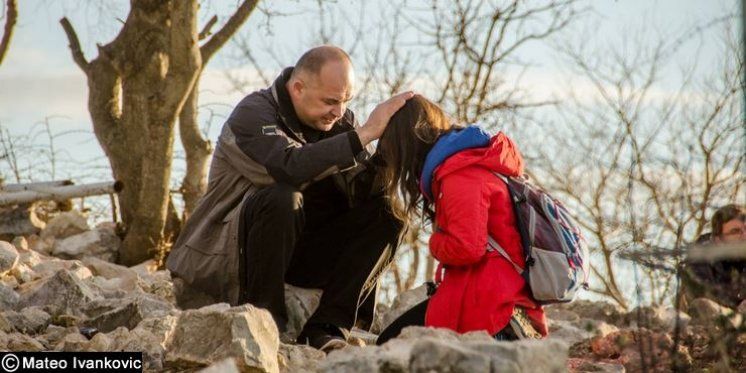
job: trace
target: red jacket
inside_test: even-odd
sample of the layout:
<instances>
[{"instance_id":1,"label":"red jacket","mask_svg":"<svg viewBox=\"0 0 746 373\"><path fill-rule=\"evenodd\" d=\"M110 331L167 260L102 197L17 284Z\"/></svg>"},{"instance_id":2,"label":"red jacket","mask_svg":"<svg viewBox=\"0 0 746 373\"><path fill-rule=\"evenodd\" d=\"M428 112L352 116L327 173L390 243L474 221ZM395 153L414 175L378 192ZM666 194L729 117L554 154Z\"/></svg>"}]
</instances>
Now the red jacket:
<instances>
[{"instance_id":1,"label":"red jacket","mask_svg":"<svg viewBox=\"0 0 746 373\"><path fill-rule=\"evenodd\" d=\"M425 322L425 326L444 327L463 333L471 331L484 330L493 335L506 327L515 306L524 307L535 328L543 335L547 334L546 320L543 310L531 298L525 281L509 263L497 253L486 251L488 233L505 249L515 263L522 267L525 263L522 253L520 239L506 184L494 175L492 171L511 176L517 176L523 173L523 160L516 146L506 135L500 133L490 139L488 146L463 150L449 157L435 169L431 187L434 198L437 228L430 238L430 251L444 269L444 274L437 290L429 302Z\"/></svg>"}]
</instances>

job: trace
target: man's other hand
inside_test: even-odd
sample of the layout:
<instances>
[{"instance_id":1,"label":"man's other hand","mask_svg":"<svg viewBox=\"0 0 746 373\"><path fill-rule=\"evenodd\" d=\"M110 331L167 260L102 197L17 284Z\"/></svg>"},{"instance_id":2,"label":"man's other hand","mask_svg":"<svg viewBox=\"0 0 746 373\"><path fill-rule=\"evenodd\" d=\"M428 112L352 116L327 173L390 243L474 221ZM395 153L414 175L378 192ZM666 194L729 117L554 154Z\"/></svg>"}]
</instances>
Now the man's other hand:
<instances>
[{"instance_id":1,"label":"man's other hand","mask_svg":"<svg viewBox=\"0 0 746 373\"><path fill-rule=\"evenodd\" d=\"M362 145L365 146L371 142L381 137L390 119L399 109L403 107L407 100L414 96L414 92L408 91L394 96L380 104L373 110L368 119L362 127L356 129Z\"/></svg>"}]
</instances>

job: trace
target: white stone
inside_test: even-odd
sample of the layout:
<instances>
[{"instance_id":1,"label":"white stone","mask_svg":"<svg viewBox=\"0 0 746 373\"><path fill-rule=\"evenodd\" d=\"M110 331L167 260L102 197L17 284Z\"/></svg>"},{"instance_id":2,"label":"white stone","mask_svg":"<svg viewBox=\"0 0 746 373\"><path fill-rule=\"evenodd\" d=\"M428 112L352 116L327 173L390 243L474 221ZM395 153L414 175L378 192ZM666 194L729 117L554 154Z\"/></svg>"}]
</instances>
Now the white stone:
<instances>
[{"instance_id":1,"label":"white stone","mask_svg":"<svg viewBox=\"0 0 746 373\"><path fill-rule=\"evenodd\" d=\"M0 241L0 275L5 274L12 270L19 260L19 254L15 247L9 243L5 241Z\"/></svg>"},{"instance_id":2,"label":"white stone","mask_svg":"<svg viewBox=\"0 0 746 373\"><path fill-rule=\"evenodd\" d=\"M241 370L259 370L272 373L279 372L277 356L279 347L279 337L276 325L268 311L248 305L226 309L226 304L218 304L195 310L188 310L181 313L172 336L167 343L165 367L176 369L198 366L207 366L229 357L234 358Z\"/></svg>"},{"instance_id":3,"label":"white stone","mask_svg":"<svg viewBox=\"0 0 746 373\"><path fill-rule=\"evenodd\" d=\"M64 238L88 231L90 228L87 222L87 218L77 210L71 210L73 211L63 212L54 217L47 223L45 228L41 232L40 237L45 238L51 237L58 238Z\"/></svg>"},{"instance_id":4,"label":"white stone","mask_svg":"<svg viewBox=\"0 0 746 373\"><path fill-rule=\"evenodd\" d=\"M67 259L80 259L87 256L93 256L108 261L113 261L116 257L117 252L120 244L119 238L102 230L91 230L62 239L56 240L53 248L52 255Z\"/></svg>"}]
</instances>

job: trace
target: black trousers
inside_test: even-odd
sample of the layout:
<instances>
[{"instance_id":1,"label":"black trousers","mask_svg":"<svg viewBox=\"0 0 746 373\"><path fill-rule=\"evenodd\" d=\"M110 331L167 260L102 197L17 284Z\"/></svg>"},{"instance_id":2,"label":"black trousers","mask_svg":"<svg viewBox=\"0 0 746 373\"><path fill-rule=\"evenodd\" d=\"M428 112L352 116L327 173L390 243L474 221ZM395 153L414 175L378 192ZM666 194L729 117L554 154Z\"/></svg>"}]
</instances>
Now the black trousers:
<instances>
[{"instance_id":1,"label":"black trousers","mask_svg":"<svg viewBox=\"0 0 746 373\"><path fill-rule=\"evenodd\" d=\"M303 193L290 185L278 184L262 189L249 198L242 213L243 265L242 301L270 311L280 331L284 331L288 319L284 294L284 282L301 287L324 289L318 308L306 324L329 324L349 330L355 322L363 287L387 247L396 248L402 225L390 212L382 196L371 198L351 208L346 198L335 186L330 177L312 184Z\"/></svg>"},{"instance_id":2,"label":"black trousers","mask_svg":"<svg viewBox=\"0 0 746 373\"><path fill-rule=\"evenodd\" d=\"M381 345L391 339L396 338L405 327L412 326L424 326L427 307L430 299L428 298L409 309L396 319L381 332L376 342L377 345Z\"/></svg>"}]
</instances>

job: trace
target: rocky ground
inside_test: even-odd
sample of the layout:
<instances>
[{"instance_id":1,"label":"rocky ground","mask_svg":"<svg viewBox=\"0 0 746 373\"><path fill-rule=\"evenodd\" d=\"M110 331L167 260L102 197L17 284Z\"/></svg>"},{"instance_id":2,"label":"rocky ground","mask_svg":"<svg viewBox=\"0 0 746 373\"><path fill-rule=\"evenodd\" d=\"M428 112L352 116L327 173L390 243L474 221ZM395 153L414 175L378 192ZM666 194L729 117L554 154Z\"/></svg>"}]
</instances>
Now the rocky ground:
<instances>
[{"instance_id":1,"label":"rocky ground","mask_svg":"<svg viewBox=\"0 0 746 373\"><path fill-rule=\"evenodd\" d=\"M288 326L288 335L280 336L269 314L251 306L231 307L226 304L216 304L196 309L182 310L175 303L181 285L152 261L128 268L111 263L120 244L110 223L90 228L82 215L73 211L61 214L50 221L39 235L15 238L12 243L0 241L0 351L143 351L148 370L223 372L248 371L287 372L577 372L670 371L675 364L683 371L723 370L746 371L746 336L742 320L746 305L732 311L704 298L693 301L686 313L667 308L643 308L625 312L607 303L582 301L547 308L551 337L543 341L496 342L485 333L458 334L449 331L415 327L406 329L401 336L382 346L374 346L375 334L354 330L350 337L351 347L326 355L310 347L284 343L294 336L317 303L320 295L318 291L288 287L287 302L291 316ZM390 307L380 307L372 332L378 332L402 312L425 296L424 287L401 294Z\"/></svg>"}]
</instances>

